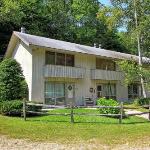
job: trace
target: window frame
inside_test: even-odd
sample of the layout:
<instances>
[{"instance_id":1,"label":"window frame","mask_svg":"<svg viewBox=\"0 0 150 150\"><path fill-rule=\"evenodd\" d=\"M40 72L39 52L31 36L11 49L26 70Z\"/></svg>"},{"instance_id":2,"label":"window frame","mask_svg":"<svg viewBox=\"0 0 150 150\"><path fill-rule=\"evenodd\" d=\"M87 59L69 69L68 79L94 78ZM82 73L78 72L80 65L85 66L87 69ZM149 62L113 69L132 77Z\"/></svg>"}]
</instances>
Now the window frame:
<instances>
[{"instance_id":1,"label":"window frame","mask_svg":"<svg viewBox=\"0 0 150 150\"><path fill-rule=\"evenodd\" d=\"M45 51L45 65L52 65L63 66L74 67L75 65L75 55L66 53L55 52L51 51ZM47 56L47 53L53 53L54 55L55 63L53 64L48 63L47 58L48 60ZM64 62L64 66L63 64L57 64L57 55L60 54L61 54L65 56L64 60L65 58ZM71 56L72 58L72 62L70 66L67 62L67 56ZM67 66L67 64L68 64L68 65Z\"/></svg>"},{"instance_id":2,"label":"window frame","mask_svg":"<svg viewBox=\"0 0 150 150\"><path fill-rule=\"evenodd\" d=\"M96 69L105 70L112 71L116 71L116 64L113 60L109 59L105 59L96 57ZM113 69L108 69L111 68ZM99 65L100 64L102 65ZM113 67L112 68L112 66L113 66Z\"/></svg>"},{"instance_id":3,"label":"window frame","mask_svg":"<svg viewBox=\"0 0 150 150\"><path fill-rule=\"evenodd\" d=\"M134 83L134 84L130 84L130 85L128 85L128 99L135 99L135 98L138 98L140 96L139 84ZM134 86L138 86L136 87L137 88L137 93L134 92ZM129 88L130 88L130 89ZM130 90L130 91L129 91Z\"/></svg>"},{"instance_id":4,"label":"window frame","mask_svg":"<svg viewBox=\"0 0 150 150\"><path fill-rule=\"evenodd\" d=\"M65 106L66 102L66 87L65 89L66 85L66 84L62 82L57 82L45 81L45 86L44 95L45 103L50 103L52 105L56 105L61 101L58 101L58 99L62 99ZM54 86L53 87L52 89L54 89L53 92L55 93L51 94L54 96L47 96L48 91L47 86L46 84L50 84ZM57 96L58 90L57 86L59 85L57 84L63 85L63 89L64 87L63 92L64 95L62 96Z\"/></svg>"}]
</instances>

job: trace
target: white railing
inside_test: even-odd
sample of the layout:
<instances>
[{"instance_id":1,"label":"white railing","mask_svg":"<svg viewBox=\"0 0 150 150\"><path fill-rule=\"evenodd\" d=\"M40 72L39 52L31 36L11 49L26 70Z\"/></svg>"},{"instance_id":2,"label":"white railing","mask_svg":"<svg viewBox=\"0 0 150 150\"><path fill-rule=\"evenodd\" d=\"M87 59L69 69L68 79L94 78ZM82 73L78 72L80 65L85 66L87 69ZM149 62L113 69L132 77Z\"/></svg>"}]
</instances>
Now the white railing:
<instances>
[{"instance_id":1,"label":"white railing","mask_svg":"<svg viewBox=\"0 0 150 150\"><path fill-rule=\"evenodd\" d=\"M61 77L76 78L84 78L85 73L85 69L84 68L72 67L65 66L51 65L47 65L45 66L44 67L44 76L47 77Z\"/></svg>"},{"instance_id":2,"label":"white railing","mask_svg":"<svg viewBox=\"0 0 150 150\"><path fill-rule=\"evenodd\" d=\"M116 71L100 70L98 69L92 69L91 72L91 79L95 79L106 80L123 80L124 76L124 74L122 72Z\"/></svg>"}]
</instances>

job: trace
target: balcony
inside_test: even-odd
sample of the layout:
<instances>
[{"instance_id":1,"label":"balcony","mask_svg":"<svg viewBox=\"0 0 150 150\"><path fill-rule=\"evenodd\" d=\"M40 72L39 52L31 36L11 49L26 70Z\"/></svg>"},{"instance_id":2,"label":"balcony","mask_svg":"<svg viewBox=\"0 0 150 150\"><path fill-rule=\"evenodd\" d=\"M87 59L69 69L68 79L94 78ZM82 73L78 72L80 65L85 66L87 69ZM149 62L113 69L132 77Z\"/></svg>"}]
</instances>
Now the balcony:
<instances>
[{"instance_id":1,"label":"balcony","mask_svg":"<svg viewBox=\"0 0 150 150\"><path fill-rule=\"evenodd\" d=\"M100 70L98 69L92 69L91 72L91 79L99 80L97 79L102 80L123 80L124 76L124 74L122 72L116 71Z\"/></svg>"},{"instance_id":2,"label":"balcony","mask_svg":"<svg viewBox=\"0 0 150 150\"><path fill-rule=\"evenodd\" d=\"M45 66L44 67L44 77L63 77L72 78L79 79L84 78L85 73L85 69L84 68L72 67L65 66L51 65L47 65Z\"/></svg>"}]
</instances>

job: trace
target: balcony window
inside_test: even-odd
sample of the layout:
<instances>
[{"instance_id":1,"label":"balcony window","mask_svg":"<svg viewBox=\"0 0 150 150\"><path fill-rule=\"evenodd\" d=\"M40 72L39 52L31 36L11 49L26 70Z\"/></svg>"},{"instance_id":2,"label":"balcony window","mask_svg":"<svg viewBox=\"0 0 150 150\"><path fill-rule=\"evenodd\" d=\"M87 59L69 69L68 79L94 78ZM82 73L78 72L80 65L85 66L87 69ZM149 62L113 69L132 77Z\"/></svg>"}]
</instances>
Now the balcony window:
<instances>
[{"instance_id":1,"label":"balcony window","mask_svg":"<svg viewBox=\"0 0 150 150\"><path fill-rule=\"evenodd\" d=\"M111 60L102 59L98 58L96 58L96 69L106 70L115 71L116 70L115 66L115 62Z\"/></svg>"},{"instance_id":2,"label":"balcony window","mask_svg":"<svg viewBox=\"0 0 150 150\"><path fill-rule=\"evenodd\" d=\"M54 52L46 51L46 59L45 57L46 61L46 65L47 64L55 65L55 53Z\"/></svg>"},{"instance_id":3,"label":"balcony window","mask_svg":"<svg viewBox=\"0 0 150 150\"><path fill-rule=\"evenodd\" d=\"M66 66L72 66L73 68L74 64L74 56L72 55L66 54Z\"/></svg>"},{"instance_id":4,"label":"balcony window","mask_svg":"<svg viewBox=\"0 0 150 150\"><path fill-rule=\"evenodd\" d=\"M61 53L56 53L56 65L60 65L65 66L65 54Z\"/></svg>"},{"instance_id":5,"label":"balcony window","mask_svg":"<svg viewBox=\"0 0 150 150\"><path fill-rule=\"evenodd\" d=\"M128 86L128 98L130 99L134 99L138 97L139 97L139 85L137 84L132 84Z\"/></svg>"},{"instance_id":6,"label":"balcony window","mask_svg":"<svg viewBox=\"0 0 150 150\"><path fill-rule=\"evenodd\" d=\"M45 61L46 65L50 64L51 65L57 65L66 66L70 66L74 67L74 55L67 54L61 53L52 52L46 51Z\"/></svg>"}]
</instances>

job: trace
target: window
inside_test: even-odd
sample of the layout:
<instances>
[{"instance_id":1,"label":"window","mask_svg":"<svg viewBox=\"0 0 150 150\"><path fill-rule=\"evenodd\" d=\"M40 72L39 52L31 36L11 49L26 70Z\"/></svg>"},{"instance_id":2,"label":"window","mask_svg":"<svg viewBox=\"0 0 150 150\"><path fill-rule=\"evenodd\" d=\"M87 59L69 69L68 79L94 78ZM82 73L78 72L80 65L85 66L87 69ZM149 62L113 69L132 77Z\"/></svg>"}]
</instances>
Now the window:
<instances>
[{"instance_id":1,"label":"window","mask_svg":"<svg viewBox=\"0 0 150 150\"><path fill-rule=\"evenodd\" d=\"M46 104L55 105L65 105L65 84L63 83L45 82L45 98Z\"/></svg>"},{"instance_id":2,"label":"window","mask_svg":"<svg viewBox=\"0 0 150 150\"><path fill-rule=\"evenodd\" d=\"M129 85L128 88L128 98L130 99L134 99L138 97L139 97L139 85L137 84L131 84L133 85Z\"/></svg>"},{"instance_id":3,"label":"window","mask_svg":"<svg viewBox=\"0 0 150 150\"><path fill-rule=\"evenodd\" d=\"M72 66L73 68L74 64L74 56L72 55L66 54L66 66Z\"/></svg>"},{"instance_id":4,"label":"window","mask_svg":"<svg viewBox=\"0 0 150 150\"><path fill-rule=\"evenodd\" d=\"M107 98L111 98L116 99L116 85L114 84L103 84L103 96Z\"/></svg>"},{"instance_id":5,"label":"window","mask_svg":"<svg viewBox=\"0 0 150 150\"><path fill-rule=\"evenodd\" d=\"M96 69L106 70L115 71L116 70L115 66L115 62L111 60L102 59L98 58L96 58Z\"/></svg>"},{"instance_id":6,"label":"window","mask_svg":"<svg viewBox=\"0 0 150 150\"><path fill-rule=\"evenodd\" d=\"M65 54L60 53L56 53L56 65L63 65L64 67L65 63Z\"/></svg>"},{"instance_id":7,"label":"window","mask_svg":"<svg viewBox=\"0 0 150 150\"><path fill-rule=\"evenodd\" d=\"M58 53L46 51L45 62L48 66L48 64L55 65L70 66L74 67L74 55L66 54L62 53Z\"/></svg>"},{"instance_id":8,"label":"window","mask_svg":"<svg viewBox=\"0 0 150 150\"><path fill-rule=\"evenodd\" d=\"M55 63L55 53L53 52L46 51L46 56L45 61L46 59L46 64L49 64L54 65Z\"/></svg>"}]
</instances>

